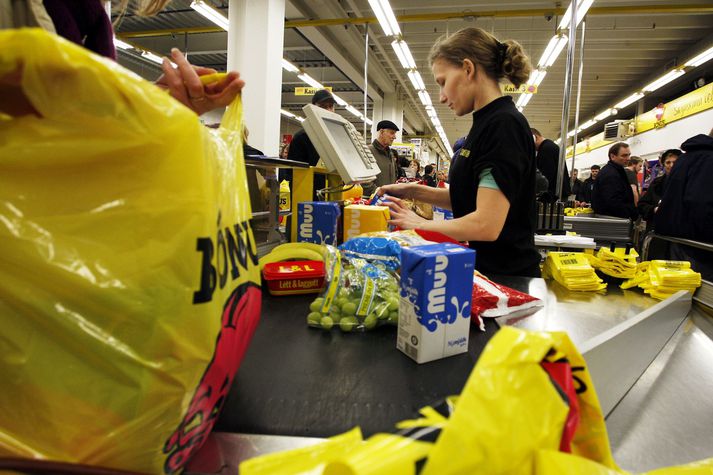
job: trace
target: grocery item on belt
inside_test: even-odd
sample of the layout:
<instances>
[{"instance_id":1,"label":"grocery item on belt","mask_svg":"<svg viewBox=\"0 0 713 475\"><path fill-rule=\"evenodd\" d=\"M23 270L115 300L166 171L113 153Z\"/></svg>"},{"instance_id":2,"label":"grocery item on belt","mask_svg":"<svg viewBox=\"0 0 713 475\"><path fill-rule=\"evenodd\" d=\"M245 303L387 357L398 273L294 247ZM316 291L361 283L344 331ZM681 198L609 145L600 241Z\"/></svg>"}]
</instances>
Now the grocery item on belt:
<instances>
[{"instance_id":1,"label":"grocery item on belt","mask_svg":"<svg viewBox=\"0 0 713 475\"><path fill-rule=\"evenodd\" d=\"M455 244L446 243L402 248L401 287L401 297L399 309L399 324L396 347L418 363L422 363L468 351L472 293L472 276L474 271L475 251Z\"/></svg>"},{"instance_id":2,"label":"grocery item on belt","mask_svg":"<svg viewBox=\"0 0 713 475\"><path fill-rule=\"evenodd\" d=\"M528 294L494 282L489 279L482 274L476 271L473 277L473 289L472 293L473 297L471 313L473 316L492 317L497 317L510 314L514 312L544 305L541 300Z\"/></svg>"},{"instance_id":3,"label":"grocery item on belt","mask_svg":"<svg viewBox=\"0 0 713 475\"><path fill-rule=\"evenodd\" d=\"M453 213L451 210L434 206L433 207L433 221L444 220L450 220L454 218Z\"/></svg>"},{"instance_id":4,"label":"grocery item on belt","mask_svg":"<svg viewBox=\"0 0 713 475\"><path fill-rule=\"evenodd\" d=\"M312 201L298 203L297 240L301 242L308 242L322 244L337 245L338 233L338 222L341 213L338 202L330 202Z\"/></svg>"},{"instance_id":5,"label":"grocery item on belt","mask_svg":"<svg viewBox=\"0 0 713 475\"><path fill-rule=\"evenodd\" d=\"M321 291L324 283L324 278L325 274L323 261L309 260L307 261L285 261L266 264L262 270L263 278L271 295L281 296L282 295L295 295L302 294L317 293Z\"/></svg>"},{"instance_id":6,"label":"grocery item on belt","mask_svg":"<svg viewBox=\"0 0 713 475\"><path fill-rule=\"evenodd\" d=\"M344 240L347 240L367 232L382 231L387 231L390 215L388 207L384 206L354 205L349 205L344 208L344 227Z\"/></svg>"},{"instance_id":7,"label":"grocery item on belt","mask_svg":"<svg viewBox=\"0 0 713 475\"><path fill-rule=\"evenodd\" d=\"M386 267L394 271L400 269L401 255L401 251L402 247L430 244L431 242L423 238L413 230L403 230L390 232L384 231L366 233L348 240L339 247L344 256L361 258L373 263L379 262L383 263Z\"/></svg>"},{"instance_id":8,"label":"grocery item on belt","mask_svg":"<svg viewBox=\"0 0 713 475\"><path fill-rule=\"evenodd\" d=\"M326 264L328 285L322 295L311 303L307 317L307 323L310 327L330 330L335 326L346 332L361 332L371 330L383 324L397 325L399 316L398 281L396 275L380 263L372 264L363 259L343 256L338 249L328 246Z\"/></svg>"},{"instance_id":9,"label":"grocery item on belt","mask_svg":"<svg viewBox=\"0 0 713 475\"><path fill-rule=\"evenodd\" d=\"M577 291L600 291L606 289L607 284L603 283L603 280L597 276L587 257L584 253L574 252L552 252L548 252L542 272L543 278L552 278L565 287L570 290Z\"/></svg>"}]
</instances>

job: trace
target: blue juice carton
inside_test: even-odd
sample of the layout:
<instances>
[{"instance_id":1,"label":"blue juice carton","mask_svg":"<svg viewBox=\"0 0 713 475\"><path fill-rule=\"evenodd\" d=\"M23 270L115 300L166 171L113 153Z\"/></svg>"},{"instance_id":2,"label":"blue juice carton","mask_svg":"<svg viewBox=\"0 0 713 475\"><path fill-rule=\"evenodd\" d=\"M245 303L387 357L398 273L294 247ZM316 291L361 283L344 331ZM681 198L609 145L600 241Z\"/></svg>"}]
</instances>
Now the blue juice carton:
<instances>
[{"instance_id":1,"label":"blue juice carton","mask_svg":"<svg viewBox=\"0 0 713 475\"><path fill-rule=\"evenodd\" d=\"M339 204L335 202L324 202L315 201L311 202L300 202L298 205L298 218L297 242L309 242L319 244L337 245L338 226L341 214Z\"/></svg>"},{"instance_id":2,"label":"blue juice carton","mask_svg":"<svg viewBox=\"0 0 713 475\"><path fill-rule=\"evenodd\" d=\"M401 266L401 292L397 341L397 348L418 363L423 363L466 352L468 348L475 252L469 248L449 243L403 247Z\"/></svg>"},{"instance_id":3,"label":"blue juice carton","mask_svg":"<svg viewBox=\"0 0 713 475\"><path fill-rule=\"evenodd\" d=\"M444 208L433 206L433 221L444 220L450 220L454 218L452 211Z\"/></svg>"}]
</instances>

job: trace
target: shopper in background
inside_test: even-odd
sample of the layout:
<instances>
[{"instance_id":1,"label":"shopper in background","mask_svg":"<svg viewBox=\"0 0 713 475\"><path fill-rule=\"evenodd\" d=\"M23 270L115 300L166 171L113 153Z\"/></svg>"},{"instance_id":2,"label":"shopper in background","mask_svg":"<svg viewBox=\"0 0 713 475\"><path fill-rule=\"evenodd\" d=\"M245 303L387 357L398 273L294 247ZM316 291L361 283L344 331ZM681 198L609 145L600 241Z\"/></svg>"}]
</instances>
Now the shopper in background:
<instances>
[{"instance_id":1,"label":"shopper in background","mask_svg":"<svg viewBox=\"0 0 713 475\"><path fill-rule=\"evenodd\" d=\"M576 197L577 201L590 205L592 201L592 195L595 181L600 171L601 167L595 164L590 167L590 176L584 181L581 189L581 193Z\"/></svg>"},{"instance_id":2,"label":"shopper in background","mask_svg":"<svg viewBox=\"0 0 713 475\"><path fill-rule=\"evenodd\" d=\"M713 129L708 135L700 134L686 140L681 147L684 152L678 159L667 177L663 195L658 210L654 216L656 233L713 244L713 182ZM713 281L713 258L710 252L686 246L671 244L669 258L677 260L689 260L694 270L701 273L704 279Z\"/></svg>"},{"instance_id":3,"label":"shopper in background","mask_svg":"<svg viewBox=\"0 0 713 475\"><path fill-rule=\"evenodd\" d=\"M320 157L310 139L303 128L294 134L288 152L288 159L308 164L310 166L316 166L319 161ZM336 102L331 92L325 89L322 89L315 92L310 103L330 112L334 112ZM326 184L325 176L321 174L315 174L313 184L313 199L317 201L317 190L325 188ZM281 179L286 179L291 182L292 178L291 170L281 170Z\"/></svg>"},{"instance_id":4,"label":"shopper in background","mask_svg":"<svg viewBox=\"0 0 713 475\"><path fill-rule=\"evenodd\" d=\"M641 191L638 178L638 174L641 170L643 166L643 160L639 157L635 156L631 156L626 167L625 168L625 172L627 176L628 182L632 188L634 196L634 201L637 205Z\"/></svg>"},{"instance_id":5,"label":"shopper in background","mask_svg":"<svg viewBox=\"0 0 713 475\"><path fill-rule=\"evenodd\" d=\"M476 268L485 273L529 276L536 277L540 275L539 263L540 257L534 245L535 219L535 148L528 122L515 106L510 96L503 96L499 83L504 77L517 87L527 81L531 70L530 61L519 44L511 39L501 44L494 36L479 28L465 28L447 37L441 37L431 50L430 61L435 80L440 88L440 102L447 105L458 117L473 112L473 124L458 158L451 164L450 189L444 189L408 184L387 185L380 188L378 194L390 194L391 223L405 229L421 228L440 232L458 241L469 241L469 246L477 251ZM432 221L423 219L407 208L400 198L417 199L439 207L453 210L454 220Z\"/></svg>"},{"instance_id":6,"label":"shopper in background","mask_svg":"<svg viewBox=\"0 0 713 475\"><path fill-rule=\"evenodd\" d=\"M424 181L427 186L435 187L437 186L436 171L435 167L430 164L425 167L424 174Z\"/></svg>"},{"instance_id":7,"label":"shopper in background","mask_svg":"<svg viewBox=\"0 0 713 475\"><path fill-rule=\"evenodd\" d=\"M533 136L537 153L536 158L536 165L540 172L548 179L548 193L550 201L556 201L560 199L566 200L571 193L569 178L569 173L566 163L564 166L564 171L562 177L562 184L561 195L558 196L556 190L559 161L560 148L552 140L544 138L537 129L531 128L531 132Z\"/></svg>"},{"instance_id":8,"label":"shopper in background","mask_svg":"<svg viewBox=\"0 0 713 475\"><path fill-rule=\"evenodd\" d=\"M400 129L396 124L388 120L383 120L377 123L376 131L377 129L376 137L369 147L373 155L380 170L380 172L375 181L364 186L364 194L371 196L378 186L395 183L399 175L399 170L402 165L397 152L390 148L396 138L396 134ZM408 166L408 161L406 158L404 165Z\"/></svg>"},{"instance_id":9,"label":"shopper in background","mask_svg":"<svg viewBox=\"0 0 713 475\"><path fill-rule=\"evenodd\" d=\"M658 210L659 203L663 194L667 176L670 174L674 164L680 155L680 150L673 149L667 151L662 154L663 164L665 174L656 178L651 184L646 192L642 196L637 205L640 215L646 222L646 232L651 231L653 228L655 214Z\"/></svg>"},{"instance_id":10,"label":"shopper in background","mask_svg":"<svg viewBox=\"0 0 713 475\"><path fill-rule=\"evenodd\" d=\"M406 172L406 177L411 179L418 180L422 180L421 169L421 164L415 159L410 162L410 164Z\"/></svg>"},{"instance_id":11,"label":"shopper in background","mask_svg":"<svg viewBox=\"0 0 713 475\"><path fill-rule=\"evenodd\" d=\"M446 188L447 186L447 179L446 174L442 171L438 171L436 175L437 179L437 187L442 188Z\"/></svg>"},{"instance_id":12,"label":"shopper in background","mask_svg":"<svg viewBox=\"0 0 713 475\"><path fill-rule=\"evenodd\" d=\"M282 159L287 159L288 157L290 144L288 143L283 143L280 145L279 156Z\"/></svg>"},{"instance_id":13,"label":"shopper in background","mask_svg":"<svg viewBox=\"0 0 713 475\"><path fill-rule=\"evenodd\" d=\"M582 181L578 179L578 169L573 169L571 173L571 194L575 195L575 200L579 200L577 198L581 193L583 185Z\"/></svg>"},{"instance_id":14,"label":"shopper in background","mask_svg":"<svg viewBox=\"0 0 713 475\"><path fill-rule=\"evenodd\" d=\"M611 146L608 152L609 161L601 170L594 184L592 196L592 208L596 214L625 218L635 220L639 217L635 204L634 192L629 183L624 167L628 164L631 154L629 145L621 141Z\"/></svg>"}]
</instances>

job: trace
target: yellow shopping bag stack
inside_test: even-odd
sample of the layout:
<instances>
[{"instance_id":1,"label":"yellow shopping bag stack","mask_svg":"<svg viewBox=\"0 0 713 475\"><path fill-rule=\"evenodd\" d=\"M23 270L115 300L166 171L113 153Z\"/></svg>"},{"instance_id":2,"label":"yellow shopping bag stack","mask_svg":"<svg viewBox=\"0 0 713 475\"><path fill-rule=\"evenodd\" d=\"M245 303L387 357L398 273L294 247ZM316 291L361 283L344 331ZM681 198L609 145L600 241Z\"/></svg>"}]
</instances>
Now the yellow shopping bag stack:
<instances>
[{"instance_id":1,"label":"yellow shopping bag stack","mask_svg":"<svg viewBox=\"0 0 713 475\"><path fill-rule=\"evenodd\" d=\"M618 278L629 279L633 278L636 274L638 253L634 249L624 248L616 248L612 249L603 247L598 251L596 264L593 264L596 268L606 275Z\"/></svg>"},{"instance_id":2,"label":"yellow shopping bag stack","mask_svg":"<svg viewBox=\"0 0 713 475\"><path fill-rule=\"evenodd\" d=\"M600 291L606 289L606 284L596 274L587 256L583 253L561 252L548 252L543 271L543 277L548 278L552 278L568 289L575 291Z\"/></svg>"},{"instance_id":3,"label":"yellow shopping bag stack","mask_svg":"<svg viewBox=\"0 0 713 475\"><path fill-rule=\"evenodd\" d=\"M643 283L639 285L648 294L655 298L662 300L681 290L692 292L701 285L701 274L693 271L690 267L690 263L686 261L671 261L655 260L650 262L648 272L649 284Z\"/></svg>"}]
</instances>

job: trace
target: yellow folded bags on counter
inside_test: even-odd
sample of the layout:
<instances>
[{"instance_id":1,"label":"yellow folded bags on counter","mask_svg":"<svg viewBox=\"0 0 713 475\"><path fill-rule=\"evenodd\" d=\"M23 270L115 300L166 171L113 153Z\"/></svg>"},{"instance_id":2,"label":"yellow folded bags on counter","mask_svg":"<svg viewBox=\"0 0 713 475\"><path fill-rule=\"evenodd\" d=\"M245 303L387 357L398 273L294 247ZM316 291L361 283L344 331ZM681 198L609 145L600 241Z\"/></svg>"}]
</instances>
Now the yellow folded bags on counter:
<instances>
[{"instance_id":1,"label":"yellow folded bags on counter","mask_svg":"<svg viewBox=\"0 0 713 475\"><path fill-rule=\"evenodd\" d=\"M0 30L0 76L18 72L22 89L41 116L0 116L0 379L0 456L45 459L154 474L178 472L210 433L259 318L261 297L256 248L249 222L251 211L241 144L242 113L239 99L229 107L219 130L205 128L197 116L163 91L119 65L42 30Z\"/></svg>"},{"instance_id":2,"label":"yellow folded bags on counter","mask_svg":"<svg viewBox=\"0 0 713 475\"><path fill-rule=\"evenodd\" d=\"M685 290L693 293L701 284L701 274L693 271L690 266L690 262L684 261L673 261L655 260L653 261L647 261L639 264L636 274L633 278L621 284L621 288L625 289L637 286L645 290L644 292L659 300L664 300L680 290Z\"/></svg>"},{"instance_id":3,"label":"yellow folded bags on counter","mask_svg":"<svg viewBox=\"0 0 713 475\"><path fill-rule=\"evenodd\" d=\"M542 272L544 278L552 278L565 287L570 290L577 291L600 291L606 289L606 284L596 274L590 262L590 258L583 253L573 252L548 252Z\"/></svg>"},{"instance_id":4,"label":"yellow folded bags on counter","mask_svg":"<svg viewBox=\"0 0 713 475\"><path fill-rule=\"evenodd\" d=\"M598 250L596 261L592 262L593 266L605 274L614 277L628 279L632 278L636 275L638 253L634 249L620 248L616 248L612 250L609 248L603 247Z\"/></svg>"}]
</instances>

